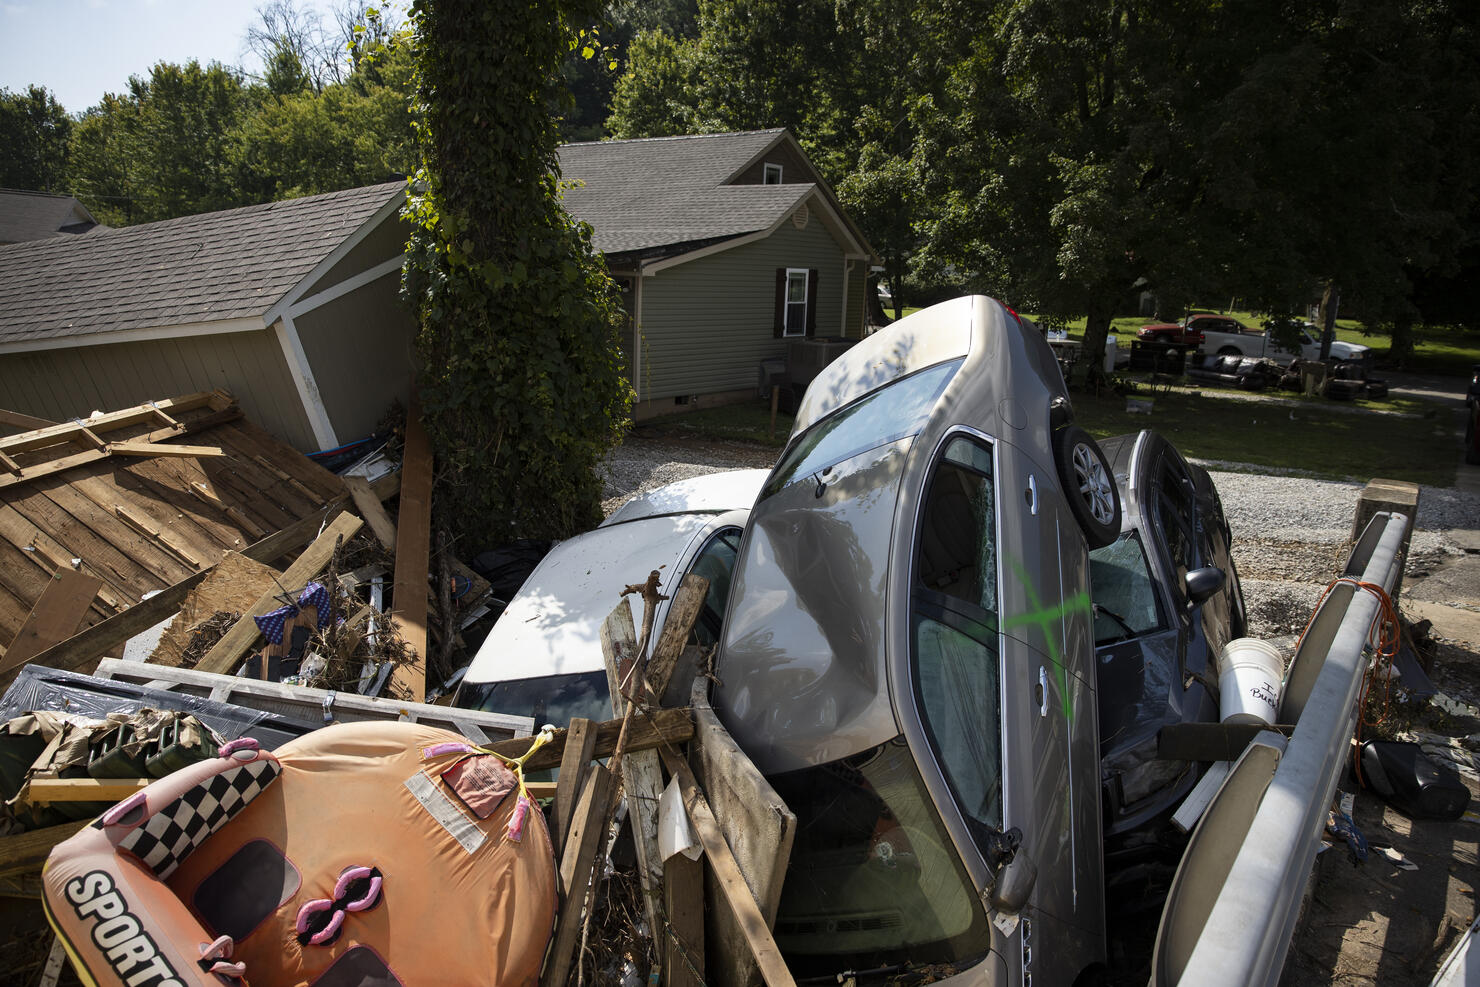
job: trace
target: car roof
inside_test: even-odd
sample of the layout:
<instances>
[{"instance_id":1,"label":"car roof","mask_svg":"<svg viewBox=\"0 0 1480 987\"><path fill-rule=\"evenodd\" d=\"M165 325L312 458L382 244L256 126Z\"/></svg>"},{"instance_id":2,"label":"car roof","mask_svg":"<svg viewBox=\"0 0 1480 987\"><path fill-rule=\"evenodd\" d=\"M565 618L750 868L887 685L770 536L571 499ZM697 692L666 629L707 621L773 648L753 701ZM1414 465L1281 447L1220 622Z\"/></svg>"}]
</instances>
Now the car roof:
<instances>
[{"instance_id":1,"label":"car roof","mask_svg":"<svg viewBox=\"0 0 1480 987\"><path fill-rule=\"evenodd\" d=\"M603 526L629 522L641 518L680 513L714 513L751 508L769 472L766 468L721 471L674 482L652 490L642 492L627 501L602 522Z\"/></svg>"},{"instance_id":2,"label":"car roof","mask_svg":"<svg viewBox=\"0 0 1480 987\"><path fill-rule=\"evenodd\" d=\"M726 526L742 527L749 510L718 513L693 513L653 516L598 528L557 544L533 571L488 634L464 676L468 682L500 681L601 670L605 667L599 630L607 615L619 604L624 587L643 582L651 570L660 571L662 589L671 594L680 566L710 533Z\"/></svg>"}]
</instances>

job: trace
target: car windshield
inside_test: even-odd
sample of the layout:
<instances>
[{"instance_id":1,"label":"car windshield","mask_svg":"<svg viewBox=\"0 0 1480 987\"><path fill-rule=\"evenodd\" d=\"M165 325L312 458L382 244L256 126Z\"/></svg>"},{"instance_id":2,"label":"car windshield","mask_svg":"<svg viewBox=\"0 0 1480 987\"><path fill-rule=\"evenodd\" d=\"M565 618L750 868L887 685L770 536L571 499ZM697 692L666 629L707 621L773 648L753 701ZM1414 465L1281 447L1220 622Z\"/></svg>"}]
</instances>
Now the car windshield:
<instances>
[{"instance_id":1,"label":"car windshield","mask_svg":"<svg viewBox=\"0 0 1480 987\"><path fill-rule=\"evenodd\" d=\"M554 675L496 682L463 682L456 698L457 707L512 715L533 716L537 728L544 723L566 724L574 717L583 717L599 722L611 718L611 707L606 674L603 670L584 673Z\"/></svg>"},{"instance_id":2,"label":"car windshield","mask_svg":"<svg viewBox=\"0 0 1480 987\"><path fill-rule=\"evenodd\" d=\"M1095 606L1094 628L1097 646L1139 636L1164 627L1145 553L1138 531L1123 533L1114 543L1090 552L1091 593Z\"/></svg>"},{"instance_id":3,"label":"car windshield","mask_svg":"<svg viewBox=\"0 0 1480 987\"><path fill-rule=\"evenodd\" d=\"M762 499L769 497L796 479L865 451L917 433L962 361L954 360L924 370L885 385L833 413L810 428L782 459L761 495Z\"/></svg>"},{"instance_id":4,"label":"car windshield","mask_svg":"<svg viewBox=\"0 0 1480 987\"><path fill-rule=\"evenodd\" d=\"M771 777L775 790L796 814L798 825L775 924L775 939L794 972L805 977L933 963L964 964L986 954L990 939L983 909L939 819L903 738L898 738L838 761Z\"/></svg>"}]
</instances>

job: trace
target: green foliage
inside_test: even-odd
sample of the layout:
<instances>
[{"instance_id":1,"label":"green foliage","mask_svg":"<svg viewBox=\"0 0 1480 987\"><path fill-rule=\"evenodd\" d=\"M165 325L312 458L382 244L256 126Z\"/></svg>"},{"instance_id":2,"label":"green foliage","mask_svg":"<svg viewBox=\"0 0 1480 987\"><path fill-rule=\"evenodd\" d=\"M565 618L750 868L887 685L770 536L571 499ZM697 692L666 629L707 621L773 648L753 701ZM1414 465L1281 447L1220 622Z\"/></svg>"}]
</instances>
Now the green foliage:
<instances>
[{"instance_id":1,"label":"green foliage","mask_svg":"<svg viewBox=\"0 0 1480 987\"><path fill-rule=\"evenodd\" d=\"M510 0L422 0L413 7L418 85L426 116L419 132L422 163L405 213L414 225L404 288L419 315L420 396L443 476L440 501L449 523L479 545L519 537L566 537L595 523L600 515L599 463L624 428L632 394L621 372L617 329L620 318L614 287L591 248L589 227L574 222L558 204L555 122L547 110L551 85L564 55L579 43L576 27L594 12L575 0L536 8Z\"/></svg>"},{"instance_id":2,"label":"green foliage","mask_svg":"<svg viewBox=\"0 0 1480 987\"><path fill-rule=\"evenodd\" d=\"M67 163L67 148L72 122L48 90L32 85L22 93L0 88L0 187L30 191L63 192Z\"/></svg>"}]
</instances>

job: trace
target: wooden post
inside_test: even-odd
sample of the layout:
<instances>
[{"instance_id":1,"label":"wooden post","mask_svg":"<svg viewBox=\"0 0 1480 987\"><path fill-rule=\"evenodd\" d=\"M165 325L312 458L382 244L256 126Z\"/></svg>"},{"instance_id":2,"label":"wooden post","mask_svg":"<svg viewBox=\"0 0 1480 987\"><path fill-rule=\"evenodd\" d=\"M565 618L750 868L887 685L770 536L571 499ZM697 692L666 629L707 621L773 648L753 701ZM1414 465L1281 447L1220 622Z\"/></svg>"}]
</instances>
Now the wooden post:
<instances>
[{"instance_id":1,"label":"wooden post","mask_svg":"<svg viewBox=\"0 0 1480 987\"><path fill-rule=\"evenodd\" d=\"M1400 560L1390 597L1396 604L1400 595L1402 579L1420 500L1420 486L1411 482L1391 479L1373 478L1367 483L1359 494L1350 535L1352 543L1358 540L1375 514L1384 511L1403 514L1407 517L1400 549Z\"/></svg>"},{"instance_id":2,"label":"wooden post","mask_svg":"<svg viewBox=\"0 0 1480 987\"><path fill-rule=\"evenodd\" d=\"M552 837L557 857L561 854L575 815L576 801L584 786L584 779L593 756L597 737L593 722L585 718L578 717L571 720L560 765L555 807L555 825Z\"/></svg>"},{"instance_id":3,"label":"wooden post","mask_svg":"<svg viewBox=\"0 0 1480 987\"><path fill-rule=\"evenodd\" d=\"M392 685L411 694L412 701L423 702L426 690L427 650L427 583L430 547L433 464L429 438L422 423L419 398L413 389L407 416L401 478L400 506L397 527L392 622L412 658L411 662L397 666L392 673Z\"/></svg>"},{"instance_id":4,"label":"wooden post","mask_svg":"<svg viewBox=\"0 0 1480 987\"><path fill-rule=\"evenodd\" d=\"M689 572L683 579L669 606L664 625L654 646L647 667L647 681L655 697L664 697L683 648L703 607L709 586L709 579Z\"/></svg>"},{"instance_id":5,"label":"wooden post","mask_svg":"<svg viewBox=\"0 0 1480 987\"><path fill-rule=\"evenodd\" d=\"M770 419L768 437L774 439L775 428L779 404L779 393L780 389L779 385L773 384L771 389L770 402Z\"/></svg>"},{"instance_id":6,"label":"wooden post","mask_svg":"<svg viewBox=\"0 0 1480 987\"><path fill-rule=\"evenodd\" d=\"M103 582L101 578L67 568L56 571L0 660L0 673L17 667L43 651L72 636L84 617Z\"/></svg>"},{"instance_id":7,"label":"wooden post","mask_svg":"<svg viewBox=\"0 0 1480 987\"><path fill-rule=\"evenodd\" d=\"M541 979L543 987L566 987L575 958L574 954L582 928L582 918L588 898L587 892L607 821L607 813L614 780L605 766L598 765L587 775L574 816L574 822L561 859L560 870L562 900Z\"/></svg>"},{"instance_id":8,"label":"wooden post","mask_svg":"<svg viewBox=\"0 0 1480 987\"><path fill-rule=\"evenodd\" d=\"M683 853L677 853L664 862L664 906L668 927L662 943L662 981L665 987L701 987L705 970L704 902L704 881L702 860L689 860Z\"/></svg>"},{"instance_id":9,"label":"wooden post","mask_svg":"<svg viewBox=\"0 0 1480 987\"><path fill-rule=\"evenodd\" d=\"M262 596L200 661L196 668L202 672L231 673L259 636L259 631L252 618L266 614L281 605L275 590ZM307 548L284 574L281 580L283 586L291 592L297 592L327 564L340 539L351 538L364 523L356 515L345 513L336 517L327 529Z\"/></svg>"},{"instance_id":10,"label":"wooden post","mask_svg":"<svg viewBox=\"0 0 1480 987\"><path fill-rule=\"evenodd\" d=\"M678 755L663 748L661 755L671 774L678 778L691 824L704 849L715 877L737 921L761 975L768 987L794 987L794 981L762 914L723 836L719 825L688 764Z\"/></svg>"}]
</instances>

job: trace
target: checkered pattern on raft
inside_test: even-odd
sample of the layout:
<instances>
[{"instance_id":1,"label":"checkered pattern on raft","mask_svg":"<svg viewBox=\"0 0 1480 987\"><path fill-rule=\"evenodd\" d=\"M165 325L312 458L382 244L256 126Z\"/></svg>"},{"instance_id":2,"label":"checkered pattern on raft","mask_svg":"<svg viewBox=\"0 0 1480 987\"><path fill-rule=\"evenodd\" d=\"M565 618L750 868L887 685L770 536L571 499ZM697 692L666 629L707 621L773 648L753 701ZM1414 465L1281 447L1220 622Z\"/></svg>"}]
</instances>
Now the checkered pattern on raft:
<instances>
[{"instance_id":1,"label":"checkered pattern on raft","mask_svg":"<svg viewBox=\"0 0 1480 987\"><path fill-rule=\"evenodd\" d=\"M167 879L183 859L257 796L277 777L281 769L273 758L263 758L224 771L183 794L179 799L155 812L141 825L128 834L118 845L141 860L161 880Z\"/></svg>"}]
</instances>

